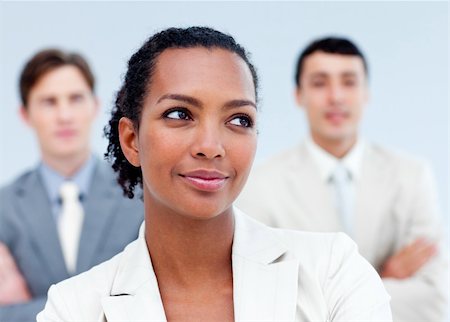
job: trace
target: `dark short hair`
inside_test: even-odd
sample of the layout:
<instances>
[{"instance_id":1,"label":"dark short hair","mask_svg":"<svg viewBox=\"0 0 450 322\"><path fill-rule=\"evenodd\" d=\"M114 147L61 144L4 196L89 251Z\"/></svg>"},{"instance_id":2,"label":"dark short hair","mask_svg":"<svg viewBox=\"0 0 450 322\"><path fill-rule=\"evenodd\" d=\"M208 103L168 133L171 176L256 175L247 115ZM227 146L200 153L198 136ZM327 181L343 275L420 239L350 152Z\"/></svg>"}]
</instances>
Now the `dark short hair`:
<instances>
[{"instance_id":1,"label":"dark short hair","mask_svg":"<svg viewBox=\"0 0 450 322\"><path fill-rule=\"evenodd\" d=\"M326 53L343 55L356 56L362 59L366 75L368 75L368 64L366 59L360 49L351 41L345 38L333 37L327 37L325 38L317 39L310 43L301 53L297 61L295 76L295 82L298 88L300 85L300 78L303 70L304 60L310 55L316 52L322 52Z\"/></svg>"},{"instance_id":2,"label":"dark short hair","mask_svg":"<svg viewBox=\"0 0 450 322\"><path fill-rule=\"evenodd\" d=\"M236 42L232 36L207 27L190 27L188 28L170 28L157 33L149 38L137 52L133 54L128 63L128 68L124 78L123 84L117 94L115 104L112 110L109 123L104 130L105 135L109 142L105 156L112 164L113 169L118 173L118 182L122 187L125 195L130 198L134 198L134 190L138 183L142 188L142 174L141 169L130 164L124 155L120 146L118 125L121 118L126 117L132 121L135 128L138 129L144 100L148 93L159 55L167 49L176 48L190 48L201 47L209 49L220 48L236 54L243 59L250 70L255 88L255 94L257 98L258 79L256 70L249 60L249 55L243 47Z\"/></svg>"},{"instance_id":3,"label":"dark short hair","mask_svg":"<svg viewBox=\"0 0 450 322\"><path fill-rule=\"evenodd\" d=\"M43 75L60 67L71 65L77 67L80 71L85 79L91 90L94 91L95 81L93 74L85 58L78 53L70 52L65 52L61 50L51 48L53 49L44 49L35 54L25 65L20 76L19 84L21 100L24 107L27 107L29 95L32 89Z\"/></svg>"}]
</instances>

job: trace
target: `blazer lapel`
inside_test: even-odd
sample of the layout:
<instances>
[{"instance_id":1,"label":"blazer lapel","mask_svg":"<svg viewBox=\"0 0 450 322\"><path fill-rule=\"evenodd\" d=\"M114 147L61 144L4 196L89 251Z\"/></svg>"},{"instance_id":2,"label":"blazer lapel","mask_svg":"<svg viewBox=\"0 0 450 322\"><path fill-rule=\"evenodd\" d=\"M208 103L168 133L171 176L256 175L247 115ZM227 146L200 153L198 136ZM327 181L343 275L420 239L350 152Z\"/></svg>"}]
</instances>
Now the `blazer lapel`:
<instances>
[{"instance_id":1,"label":"blazer lapel","mask_svg":"<svg viewBox=\"0 0 450 322\"><path fill-rule=\"evenodd\" d=\"M126 250L117 270L117 274L112 286L111 295L103 298L101 302L106 318L108 322L135 321L166 321L165 314L156 279L148 252L143 232L143 227L142 225L140 236L137 241L129 246Z\"/></svg>"},{"instance_id":2,"label":"blazer lapel","mask_svg":"<svg viewBox=\"0 0 450 322\"><path fill-rule=\"evenodd\" d=\"M301 209L297 209L298 212L303 212L299 216L300 220L304 221L299 225L302 229L310 231L341 231L342 227L336 211L332 205L331 195L326 185L320 176L316 163L308 151L304 143L299 146L297 157L298 155L298 159L293 159L290 165L290 175L287 179L292 182L290 192L294 194L294 204L296 208L301 203Z\"/></svg>"},{"instance_id":3,"label":"blazer lapel","mask_svg":"<svg viewBox=\"0 0 450 322\"><path fill-rule=\"evenodd\" d=\"M109 227L108 222L112 222L116 207L121 197L117 192L117 184L106 168L101 162L97 162L96 168L91 183L89 193L85 198L85 202L84 209L85 215L82 232L80 238L77 265L77 271L80 272L87 270L95 263L96 252L100 246L101 242L109 231Z\"/></svg>"},{"instance_id":4,"label":"blazer lapel","mask_svg":"<svg viewBox=\"0 0 450 322\"><path fill-rule=\"evenodd\" d=\"M105 316L108 322L138 321L155 322L161 322L166 321L164 310L162 306L153 297L143 294L141 295L128 295L112 296L105 298L101 301Z\"/></svg>"},{"instance_id":5,"label":"blazer lapel","mask_svg":"<svg viewBox=\"0 0 450 322\"><path fill-rule=\"evenodd\" d=\"M30 232L32 243L36 248L39 257L54 277L58 281L69 278L64 261L62 251L59 240L56 224L52 214L50 202L40 176L37 170L34 170L18 190L17 193L18 206L22 214L24 224L27 225Z\"/></svg>"},{"instance_id":6,"label":"blazer lapel","mask_svg":"<svg viewBox=\"0 0 450 322\"><path fill-rule=\"evenodd\" d=\"M235 209L236 224L232 255L233 265L234 303L235 321L295 321L298 286L298 260L283 259L286 249L273 235L273 230L254 221Z\"/></svg>"},{"instance_id":7,"label":"blazer lapel","mask_svg":"<svg viewBox=\"0 0 450 322\"><path fill-rule=\"evenodd\" d=\"M391 172L387 165L388 163L368 144L363 157L361 176L357 183L357 190L355 209L355 234L354 238L358 245L361 253L370 263L376 267L380 264L384 256L383 252L390 252L390 245L392 241L387 238L380 239L380 235L387 236L395 236L395 232L388 232L396 228L396 223L386 219L386 215L390 215L392 210L385 207L394 203L389 199L395 197L397 192L391 190L396 186L391 183L393 176L388 174Z\"/></svg>"},{"instance_id":8,"label":"blazer lapel","mask_svg":"<svg viewBox=\"0 0 450 322\"><path fill-rule=\"evenodd\" d=\"M298 260L286 258L286 247L276 238L274 230L260 224L235 209L235 231L232 257L235 321L295 321L298 286ZM166 321L166 318L156 279L143 235L143 226L138 240L127 248L117 270L117 274L112 286L111 295L102 299L102 307L108 322L121 321Z\"/></svg>"}]
</instances>

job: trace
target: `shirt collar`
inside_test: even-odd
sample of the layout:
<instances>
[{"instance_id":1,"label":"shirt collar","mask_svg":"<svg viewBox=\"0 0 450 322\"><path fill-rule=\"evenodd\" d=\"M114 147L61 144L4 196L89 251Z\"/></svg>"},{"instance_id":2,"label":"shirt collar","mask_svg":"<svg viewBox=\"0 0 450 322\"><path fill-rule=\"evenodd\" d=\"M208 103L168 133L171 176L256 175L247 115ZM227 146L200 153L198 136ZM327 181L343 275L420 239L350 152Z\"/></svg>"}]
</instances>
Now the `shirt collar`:
<instances>
[{"instance_id":1,"label":"shirt collar","mask_svg":"<svg viewBox=\"0 0 450 322\"><path fill-rule=\"evenodd\" d=\"M359 138L356 143L346 155L341 159L337 158L326 151L314 142L310 135L306 140L305 144L308 151L313 157L316 162L317 163L321 179L327 183L337 164L340 163L349 171L351 178L358 180L359 177L365 143L363 139Z\"/></svg>"},{"instance_id":2,"label":"shirt collar","mask_svg":"<svg viewBox=\"0 0 450 322\"><path fill-rule=\"evenodd\" d=\"M42 161L39 166L38 170L43 180L46 189L52 202L57 202L59 199L59 191L60 187L63 182L68 180L72 181L77 184L81 195L87 195L93 174L96 163L96 159L92 154L88 159L82 166L73 176L69 177L64 177Z\"/></svg>"}]
</instances>

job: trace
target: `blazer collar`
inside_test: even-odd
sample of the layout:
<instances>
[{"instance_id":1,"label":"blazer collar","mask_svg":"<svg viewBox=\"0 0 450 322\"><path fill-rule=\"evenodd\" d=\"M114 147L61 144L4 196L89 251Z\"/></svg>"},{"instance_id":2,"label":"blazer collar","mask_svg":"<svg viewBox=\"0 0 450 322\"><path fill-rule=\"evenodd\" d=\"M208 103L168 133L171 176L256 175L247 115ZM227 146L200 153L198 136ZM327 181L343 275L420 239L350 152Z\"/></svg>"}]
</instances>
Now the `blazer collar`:
<instances>
[{"instance_id":1,"label":"blazer collar","mask_svg":"<svg viewBox=\"0 0 450 322\"><path fill-rule=\"evenodd\" d=\"M148 251L144 235L144 228L145 222L141 226L138 239L127 247L124 252L117 270L116 276L113 282L110 296L102 298L102 304L107 321L166 321L164 310L156 278Z\"/></svg>"},{"instance_id":2,"label":"blazer collar","mask_svg":"<svg viewBox=\"0 0 450 322\"><path fill-rule=\"evenodd\" d=\"M233 240L232 255L235 257L239 257L265 265L272 263L286 252L286 248L273 233L272 229L249 217L237 208L234 208L235 218L235 231Z\"/></svg>"},{"instance_id":3,"label":"blazer collar","mask_svg":"<svg viewBox=\"0 0 450 322\"><path fill-rule=\"evenodd\" d=\"M90 182L89 192L84 199L84 207L85 215L82 232L81 232L77 263L77 272L81 272L87 270L95 264L97 264L97 258L98 248L103 247L103 243L106 237L110 232L110 226L108 223L113 221L114 217L118 215L117 208L122 199L121 190L115 181L115 177L109 164L97 160L94 168Z\"/></svg>"},{"instance_id":4,"label":"blazer collar","mask_svg":"<svg viewBox=\"0 0 450 322\"><path fill-rule=\"evenodd\" d=\"M70 277L66 269L60 244L55 220L52 215L51 204L39 171L36 169L26 176L15 191L18 205L24 224L28 226L30 233L43 262L51 273L55 281L60 281ZM115 178L109 166L97 160L95 166L89 194L85 198L84 210L85 214L80 240L77 264L77 272L85 271L96 264L96 251L101 247L105 237L109 232L109 223L117 213L117 205L123 197L120 190L115 182Z\"/></svg>"},{"instance_id":5,"label":"blazer collar","mask_svg":"<svg viewBox=\"0 0 450 322\"><path fill-rule=\"evenodd\" d=\"M305 143L301 143L296 149L294 153L289 157L286 165L283 170L284 177L282 179L289 183L289 188L281 192L288 194L289 198L295 201L295 205L301 205L301 210L306 217L302 218L303 226L308 230L335 231L343 230L335 209L333 205L327 185L321 180L319 168L313 157L309 152ZM321 214L319 217L314 214Z\"/></svg>"},{"instance_id":6,"label":"blazer collar","mask_svg":"<svg viewBox=\"0 0 450 322\"><path fill-rule=\"evenodd\" d=\"M287 248L279 241L276 231L261 224L251 219L235 208L235 232L232 250L232 259L235 321L262 320L295 320L298 278L298 261L289 259L286 255ZM129 245L124 252L117 271L111 290L111 295L102 299L102 305L108 321L140 320L144 321L166 321L164 310L157 282L143 233L143 223L138 240Z\"/></svg>"},{"instance_id":7,"label":"blazer collar","mask_svg":"<svg viewBox=\"0 0 450 322\"><path fill-rule=\"evenodd\" d=\"M355 214L355 232L353 239L357 242L360 252L375 267L381 265L381 259L375 257L379 252L380 247L379 236L380 232L386 229L382 227L387 223L391 223L392 219L387 220L382 214L388 215L391 213L385 210L386 205L392 204L393 191L394 187L392 183L394 170L389 168L393 166L390 159L386 159L384 153L380 153L377 147L371 144L368 144L364 154L361 178L356 187ZM376 201L373 199L376 195Z\"/></svg>"},{"instance_id":8,"label":"blazer collar","mask_svg":"<svg viewBox=\"0 0 450 322\"><path fill-rule=\"evenodd\" d=\"M323 182L327 183L336 167L339 162L350 174L353 179L358 179L360 176L363 155L365 147L365 142L363 138L358 138L355 144L343 158L339 159L332 155L316 144L310 136L304 140L304 146L309 154L313 157L319 171L320 177Z\"/></svg>"},{"instance_id":9,"label":"blazer collar","mask_svg":"<svg viewBox=\"0 0 450 322\"><path fill-rule=\"evenodd\" d=\"M279 235L281 231L266 226L249 217L235 208L235 232L232 257L233 273L234 307L235 321L294 321L296 312L299 263L297 259L290 258L287 249Z\"/></svg>"},{"instance_id":10,"label":"blazer collar","mask_svg":"<svg viewBox=\"0 0 450 322\"><path fill-rule=\"evenodd\" d=\"M51 212L51 204L38 170L34 170L29 174L15 191L17 198L17 205L20 210L18 214L30 233L30 238L33 242L33 245L38 253L38 257L42 260L43 265L45 265L55 281L59 281L69 277L65 265L62 252L59 241L58 234L55 222Z\"/></svg>"}]
</instances>

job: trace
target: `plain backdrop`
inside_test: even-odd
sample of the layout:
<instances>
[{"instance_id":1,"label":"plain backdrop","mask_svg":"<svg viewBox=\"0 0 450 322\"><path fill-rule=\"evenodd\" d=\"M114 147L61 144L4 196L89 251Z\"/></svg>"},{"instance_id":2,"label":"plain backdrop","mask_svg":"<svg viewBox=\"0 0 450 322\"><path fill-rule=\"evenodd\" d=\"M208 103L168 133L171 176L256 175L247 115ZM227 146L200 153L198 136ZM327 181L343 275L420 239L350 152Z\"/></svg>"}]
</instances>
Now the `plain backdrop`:
<instances>
[{"instance_id":1,"label":"plain backdrop","mask_svg":"<svg viewBox=\"0 0 450 322\"><path fill-rule=\"evenodd\" d=\"M231 34L251 53L261 80L260 95L261 99L259 124L260 136L256 163L283 149L297 144L307 131L304 114L296 105L293 97L294 85L294 67L298 53L311 39L328 35L346 36L355 41L366 55L369 62L371 97L362 126L363 135L371 140L426 159L431 163L437 180L443 217L448 218L448 112L449 102L448 57L449 53L448 6L447 2L333 2L80 2L0 2L0 185L6 184L24 170L37 165L39 153L32 131L23 124L19 117L18 77L24 63L38 50L49 46L82 52L88 59L97 77L97 93L102 103L102 110L95 124L93 135L93 150L102 156L107 143L102 134L115 93L119 87L129 56L154 32L173 26L207 25Z\"/></svg>"}]
</instances>

